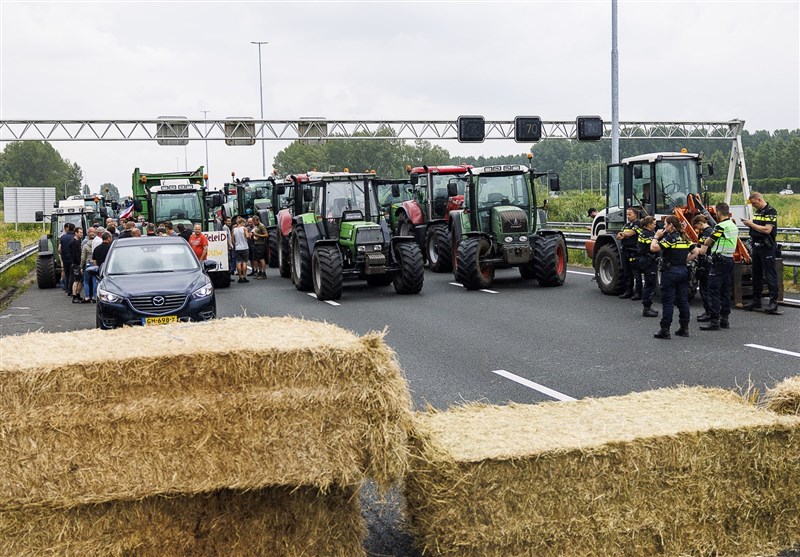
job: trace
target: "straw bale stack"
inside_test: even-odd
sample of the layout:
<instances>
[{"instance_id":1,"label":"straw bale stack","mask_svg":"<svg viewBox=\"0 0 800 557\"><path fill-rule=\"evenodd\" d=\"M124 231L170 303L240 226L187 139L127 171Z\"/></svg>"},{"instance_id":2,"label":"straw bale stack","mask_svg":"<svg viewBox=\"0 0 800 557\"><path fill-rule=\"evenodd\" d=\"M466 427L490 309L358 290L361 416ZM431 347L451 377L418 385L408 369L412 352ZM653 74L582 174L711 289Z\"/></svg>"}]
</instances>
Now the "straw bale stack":
<instances>
[{"instance_id":1,"label":"straw bale stack","mask_svg":"<svg viewBox=\"0 0 800 557\"><path fill-rule=\"evenodd\" d=\"M738 555L790 546L800 540L800 418L777 415L748 404L742 398L726 391L700 388L680 388L574 402L507 406L469 405L446 412L419 414L412 444L411 468L405 482L409 523L425 554L476 557L530 555L543 556L584 555L610 556L697 555Z\"/></svg>"},{"instance_id":2,"label":"straw bale stack","mask_svg":"<svg viewBox=\"0 0 800 557\"><path fill-rule=\"evenodd\" d=\"M366 555L361 543L366 534L355 488L333 488L324 494L313 488L272 487L242 493L228 490L191 496L151 497L138 501L118 501L61 509L29 509L0 513L0 557L78 556L83 557L195 557L202 556L247 557L358 557Z\"/></svg>"},{"instance_id":3,"label":"straw bale stack","mask_svg":"<svg viewBox=\"0 0 800 557\"><path fill-rule=\"evenodd\" d=\"M800 376L796 376L787 378L765 393L765 402L768 409L779 414L797 415L800 416Z\"/></svg>"},{"instance_id":4,"label":"straw bale stack","mask_svg":"<svg viewBox=\"0 0 800 557\"><path fill-rule=\"evenodd\" d=\"M394 354L378 332L360 337L331 325L288 318L236 318L196 324L52 334L37 333L0 339L0 548L16 548L7 555L26 555L26 548L48 548L37 552L58 555L237 555L256 554L250 539L267 548L259 536L271 537L282 549L263 554L294 555L358 555L365 529L352 492L367 478L386 488L403 476L408 465L408 436L413 423L410 395ZM191 539L193 522L183 515L211 524L206 547ZM261 526L268 514L283 513L288 525L251 533L248 524ZM162 539L180 549L163 550ZM276 499L273 489L291 488ZM227 547L242 543L240 554Z\"/></svg>"}]
</instances>

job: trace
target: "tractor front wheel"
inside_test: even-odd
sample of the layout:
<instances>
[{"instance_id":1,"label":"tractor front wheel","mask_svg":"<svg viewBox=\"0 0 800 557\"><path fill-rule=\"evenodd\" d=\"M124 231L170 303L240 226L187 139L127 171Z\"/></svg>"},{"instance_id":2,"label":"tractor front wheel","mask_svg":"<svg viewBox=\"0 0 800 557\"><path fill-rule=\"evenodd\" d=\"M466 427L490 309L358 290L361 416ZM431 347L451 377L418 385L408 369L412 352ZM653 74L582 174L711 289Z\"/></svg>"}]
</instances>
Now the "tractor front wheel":
<instances>
[{"instance_id":1,"label":"tractor front wheel","mask_svg":"<svg viewBox=\"0 0 800 557\"><path fill-rule=\"evenodd\" d=\"M495 272L494 265L490 262L481 262L482 258L487 258L491 248L489 240L483 237L469 237L463 239L458 247L457 259L456 278L467 290L475 290L489 288L493 282Z\"/></svg>"},{"instance_id":2,"label":"tractor front wheel","mask_svg":"<svg viewBox=\"0 0 800 557\"><path fill-rule=\"evenodd\" d=\"M601 247L598 251L595 257L595 276L598 286L603 294L610 295L617 295L623 292L625 286L622 266L619 254L615 246L608 244Z\"/></svg>"},{"instance_id":3,"label":"tractor front wheel","mask_svg":"<svg viewBox=\"0 0 800 557\"><path fill-rule=\"evenodd\" d=\"M51 288L55 287L59 279L54 257L52 256L38 256L36 263L36 275L38 288L43 289Z\"/></svg>"},{"instance_id":4,"label":"tractor front wheel","mask_svg":"<svg viewBox=\"0 0 800 557\"><path fill-rule=\"evenodd\" d=\"M424 279L424 265L422 253L417 244L413 242L398 243L395 247L395 255L400 265L400 270L396 271L393 276L393 283L395 290L398 294L417 294L422 290Z\"/></svg>"},{"instance_id":5,"label":"tractor front wheel","mask_svg":"<svg viewBox=\"0 0 800 557\"><path fill-rule=\"evenodd\" d=\"M278 261L279 273L281 277L286 278L291 277L291 269L290 246L288 238L284 236L280 237L278 251Z\"/></svg>"},{"instance_id":6,"label":"tractor front wheel","mask_svg":"<svg viewBox=\"0 0 800 557\"><path fill-rule=\"evenodd\" d=\"M446 225L438 224L439 225L429 226L426 235L426 251L431 270L435 272L450 272L452 269L452 264L451 241L449 232Z\"/></svg>"},{"instance_id":7,"label":"tractor front wheel","mask_svg":"<svg viewBox=\"0 0 800 557\"><path fill-rule=\"evenodd\" d=\"M565 242L563 238L560 234L552 234L554 235L540 236L535 237L534 250L534 258L536 273L536 278L541 286L559 286L563 285L566 277L567 267L567 251Z\"/></svg>"},{"instance_id":8,"label":"tractor front wheel","mask_svg":"<svg viewBox=\"0 0 800 557\"><path fill-rule=\"evenodd\" d=\"M310 291L312 288L311 260L306 234L302 224L295 226L291 255L291 273L293 282L298 290L303 291Z\"/></svg>"},{"instance_id":9,"label":"tractor front wheel","mask_svg":"<svg viewBox=\"0 0 800 557\"><path fill-rule=\"evenodd\" d=\"M342 259L338 247L334 246L319 246L314 252L312 260L313 278L313 286L317 299L322 300L338 300L342 294L342 285L343 281L342 270Z\"/></svg>"},{"instance_id":10,"label":"tractor front wheel","mask_svg":"<svg viewBox=\"0 0 800 557\"><path fill-rule=\"evenodd\" d=\"M279 265L279 258L278 235L276 230L270 233L268 239L268 263L269 267L273 268L277 268Z\"/></svg>"}]
</instances>

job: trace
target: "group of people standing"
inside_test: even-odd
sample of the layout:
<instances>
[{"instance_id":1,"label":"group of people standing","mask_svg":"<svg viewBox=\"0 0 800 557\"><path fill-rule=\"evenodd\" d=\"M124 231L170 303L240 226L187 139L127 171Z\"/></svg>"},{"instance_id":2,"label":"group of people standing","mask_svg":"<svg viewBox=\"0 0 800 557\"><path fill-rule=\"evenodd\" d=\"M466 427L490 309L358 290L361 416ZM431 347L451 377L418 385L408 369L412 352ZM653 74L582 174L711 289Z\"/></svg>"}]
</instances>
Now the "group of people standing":
<instances>
[{"instance_id":1,"label":"group of people standing","mask_svg":"<svg viewBox=\"0 0 800 557\"><path fill-rule=\"evenodd\" d=\"M72 303L96 303L96 289L97 279L96 275L86 272L89 267L102 265L107 255L116 232L116 225L112 222L106 222L106 228L99 225L88 227L85 234L83 228L77 226L73 223L66 223L63 232L59 238L58 250L62 263L62 275L59 287L63 288L68 296L72 298Z\"/></svg>"},{"instance_id":2,"label":"group of people standing","mask_svg":"<svg viewBox=\"0 0 800 557\"><path fill-rule=\"evenodd\" d=\"M664 219L663 228L657 229L657 220L651 215L638 220L636 209L627 208L626 223L616 237L621 243L625 290L620 298L642 301L644 317L658 317L660 313L652 308L652 300L655 290L657 273L661 271L660 291L662 306L660 329L653 337L669 340L675 305L679 313L679 329L675 331L676 336L689 337L690 314L688 294L689 282L689 263L695 260L699 291L703 301L704 313L697 318L702 331L716 331L730 328L731 299L734 259L739 233L738 227L732 220L728 204L720 203L715 206L717 222L712 229L707 216L696 214L691 223L701 243L696 244L689 240L682 229L680 219L671 215ZM777 211L766 202L760 193L754 192L748 197L755 210L755 217L741 221L749 228L752 249L753 299L744 309L761 309L764 277L768 285L769 304L765 311L777 315L778 279L774 262L776 255Z\"/></svg>"},{"instance_id":3,"label":"group of people standing","mask_svg":"<svg viewBox=\"0 0 800 557\"><path fill-rule=\"evenodd\" d=\"M258 216L246 218L237 216L235 226L231 217L226 217L222 226L222 230L228 233L228 246L230 257L230 263L231 275L238 274L238 283L249 283L247 276L251 276L258 280L267 280L266 274L268 251L268 231ZM252 270L249 275L247 271L248 261Z\"/></svg>"}]
</instances>

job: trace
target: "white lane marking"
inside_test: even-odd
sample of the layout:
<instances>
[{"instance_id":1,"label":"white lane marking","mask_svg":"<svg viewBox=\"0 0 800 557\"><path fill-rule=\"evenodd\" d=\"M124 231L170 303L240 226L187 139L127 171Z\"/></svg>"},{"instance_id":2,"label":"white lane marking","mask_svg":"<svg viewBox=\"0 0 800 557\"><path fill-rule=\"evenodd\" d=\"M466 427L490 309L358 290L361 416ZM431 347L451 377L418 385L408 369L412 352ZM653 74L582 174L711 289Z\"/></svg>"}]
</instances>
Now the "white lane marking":
<instances>
[{"instance_id":1,"label":"white lane marking","mask_svg":"<svg viewBox=\"0 0 800 557\"><path fill-rule=\"evenodd\" d=\"M485 292L492 294L498 294L499 292L487 289L480 289L480 291ZM462 283L452 282L447 283L454 286L462 287L463 289L463 287Z\"/></svg>"},{"instance_id":2,"label":"white lane marking","mask_svg":"<svg viewBox=\"0 0 800 557\"><path fill-rule=\"evenodd\" d=\"M491 372L506 378L530 388L535 390L560 401L575 401L576 399L549 388L516 375L505 370L492 370Z\"/></svg>"},{"instance_id":3,"label":"white lane marking","mask_svg":"<svg viewBox=\"0 0 800 557\"><path fill-rule=\"evenodd\" d=\"M788 351L786 350L769 347L755 344L745 344L744 346L755 348L759 349L778 353L792 356L800 358L800 353Z\"/></svg>"},{"instance_id":4,"label":"white lane marking","mask_svg":"<svg viewBox=\"0 0 800 557\"><path fill-rule=\"evenodd\" d=\"M334 306L340 306L341 304L334 301L328 300L321 300L328 304ZM311 292L313 293L306 293L310 296L316 299L318 299L315 293Z\"/></svg>"},{"instance_id":5,"label":"white lane marking","mask_svg":"<svg viewBox=\"0 0 800 557\"><path fill-rule=\"evenodd\" d=\"M590 276L595 276L595 274L593 273L583 272L577 271L567 270L567 273L577 274L581 275Z\"/></svg>"}]
</instances>

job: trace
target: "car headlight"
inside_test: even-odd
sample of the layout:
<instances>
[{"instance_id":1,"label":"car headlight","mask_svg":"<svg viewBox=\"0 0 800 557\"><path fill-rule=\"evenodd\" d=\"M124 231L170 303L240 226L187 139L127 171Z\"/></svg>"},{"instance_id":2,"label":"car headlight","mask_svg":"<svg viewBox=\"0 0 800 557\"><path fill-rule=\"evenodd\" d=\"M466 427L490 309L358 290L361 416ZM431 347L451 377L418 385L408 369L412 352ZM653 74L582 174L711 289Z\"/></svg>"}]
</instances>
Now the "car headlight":
<instances>
[{"instance_id":1,"label":"car headlight","mask_svg":"<svg viewBox=\"0 0 800 557\"><path fill-rule=\"evenodd\" d=\"M122 299L122 297L106 290L98 288L97 293L97 298L104 302L113 303L120 302Z\"/></svg>"},{"instance_id":2,"label":"car headlight","mask_svg":"<svg viewBox=\"0 0 800 557\"><path fill-rule=\"evenodd\" d=\"M213 288L211 284L208 284L198 289L192 293L192 297L196 299L200 299L211 295L213 291Z\"/></svg>"}]
</instances>

